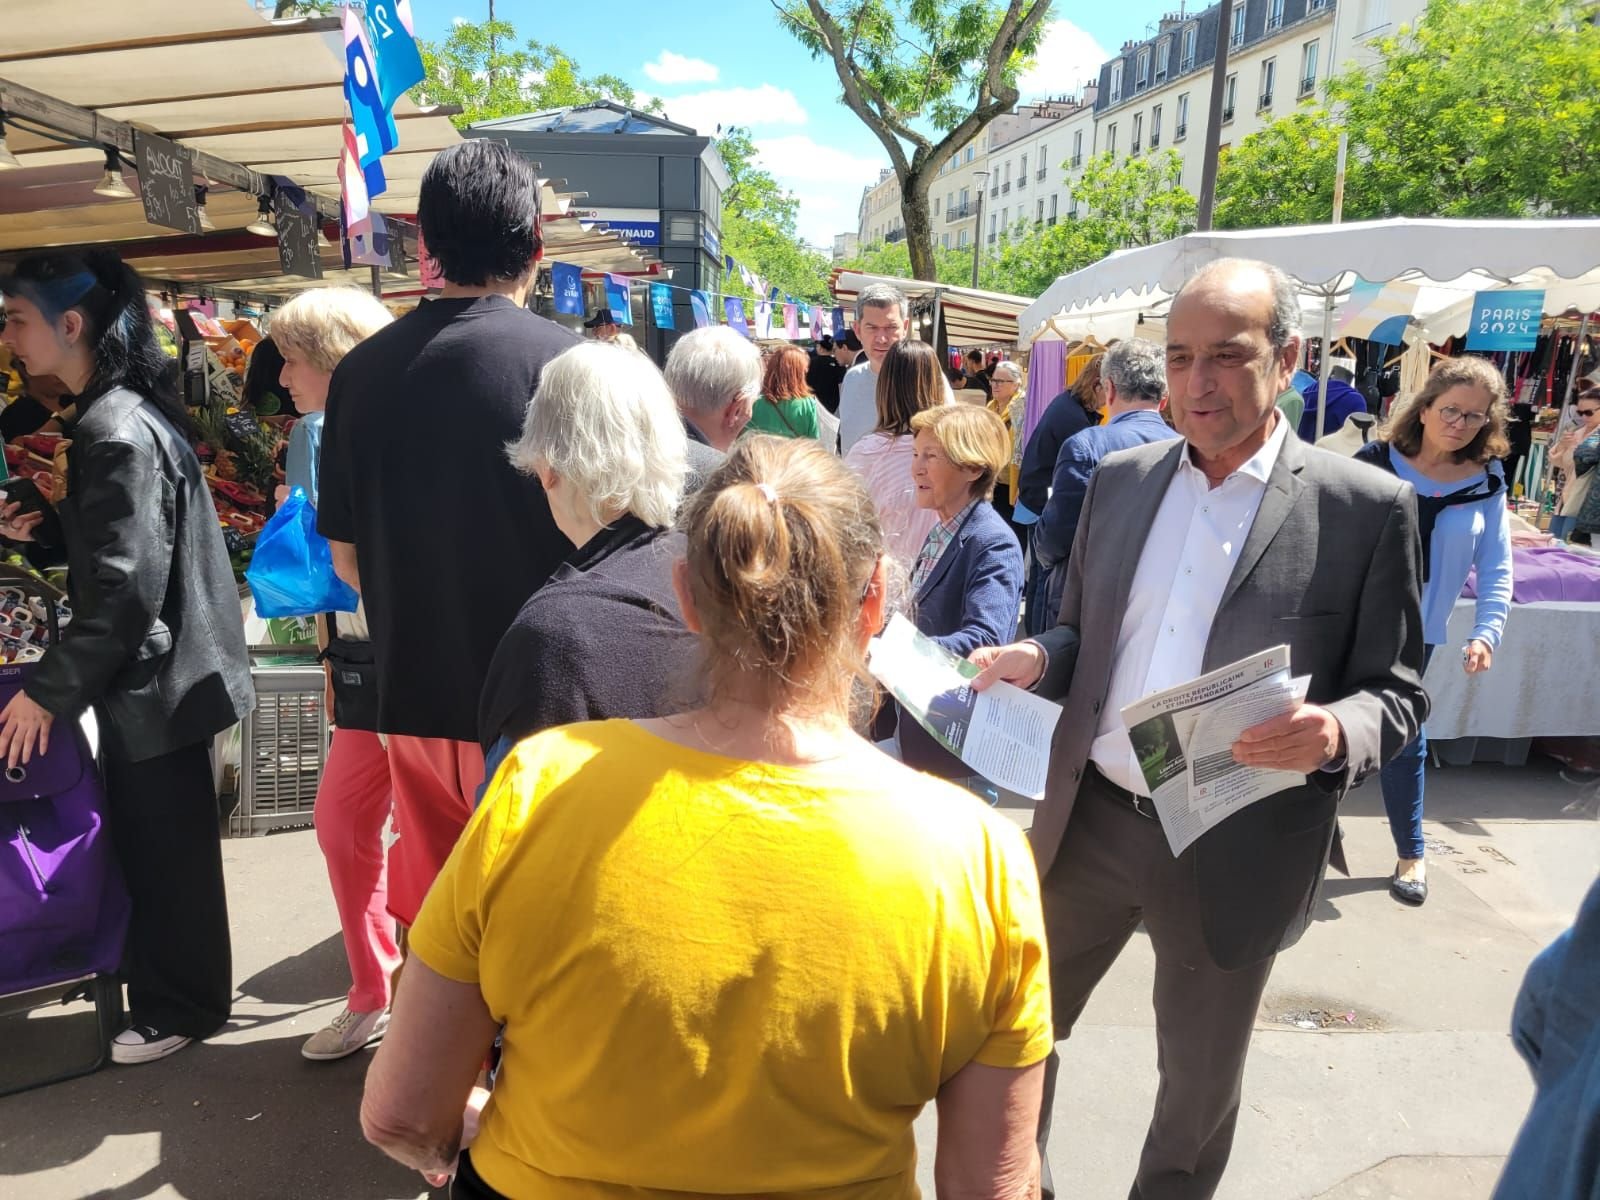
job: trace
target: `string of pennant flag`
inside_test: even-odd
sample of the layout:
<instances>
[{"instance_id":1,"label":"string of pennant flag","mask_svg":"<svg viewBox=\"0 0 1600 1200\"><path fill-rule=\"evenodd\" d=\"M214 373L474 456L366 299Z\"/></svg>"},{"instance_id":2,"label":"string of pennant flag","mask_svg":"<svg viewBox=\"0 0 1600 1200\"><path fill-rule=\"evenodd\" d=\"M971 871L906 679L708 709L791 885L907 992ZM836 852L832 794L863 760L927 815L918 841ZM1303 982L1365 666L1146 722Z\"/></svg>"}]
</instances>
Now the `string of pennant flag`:
<instances>
[{"instance_id":1,"label":"string of pennant flag","mask_svg":"<svg viewBox=\"0 0 1600 1200\"><path fill-rule=\"evenodd\" d=\"M652 321L660 329L677 329L672 292L687 292L696 328L722 322L716 318L724 317L728 325L743 334L764 339L774 336L775 321L781 313L783 333L789 340L801 340L800 320L803 316L813 336L821 336L820 315L826 311L833 336L843 336L847 330L844 308L836 306L830 310L785 295L776 287L771 288L766 299L756 301L753 313L746 310L746 298L708 289L698 289L615 274L605 274L604 281L607 308L618 325L633 326L630 289L635 283L648 286ZM556 261L550 265L556 312L579 316L585 316L581 266Z\"/></svg>"}]
</instances>

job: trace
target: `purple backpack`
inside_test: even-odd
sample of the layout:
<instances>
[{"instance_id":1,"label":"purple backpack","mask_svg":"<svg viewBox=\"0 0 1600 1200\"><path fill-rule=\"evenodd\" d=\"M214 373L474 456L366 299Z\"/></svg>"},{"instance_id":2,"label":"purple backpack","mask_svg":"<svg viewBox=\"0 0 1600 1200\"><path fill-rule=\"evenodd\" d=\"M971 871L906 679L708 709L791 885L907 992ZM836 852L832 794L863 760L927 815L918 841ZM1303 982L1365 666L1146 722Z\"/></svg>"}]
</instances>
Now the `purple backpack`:
<instances>
[{"instance_id":1,"label":"purple backpack","mask_svg":"<svg viewBox=\"0 0 1600 1200\"><path fill-rule=\"evenodd\" d=\"M53 723L48 752L14 771L0 767L0 995L22 992L91 975L113 973L119 969L129 914L129 902L109 838L104 795L87 744L75 721L60 719ZM19 691L31 664L0 665L0 709Z\"/></svg>"}]
</instances>

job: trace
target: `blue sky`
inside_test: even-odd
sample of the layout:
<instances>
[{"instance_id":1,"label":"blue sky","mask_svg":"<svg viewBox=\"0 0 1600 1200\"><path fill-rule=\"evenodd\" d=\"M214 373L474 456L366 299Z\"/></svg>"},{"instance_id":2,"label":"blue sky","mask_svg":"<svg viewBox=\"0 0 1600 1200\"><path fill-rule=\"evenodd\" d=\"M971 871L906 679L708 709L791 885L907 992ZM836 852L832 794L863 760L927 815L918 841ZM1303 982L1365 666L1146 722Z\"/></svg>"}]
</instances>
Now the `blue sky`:
<instances>
[{"instance_id":1,"label":"blue sky","mask_svg":"<svg viewBox=\"0 0 1600 1200\"><path fill-rule=\"evenodd\" d=\"M514 23L520 35L555 44L576 59L585 73L611 72L663 102L671 119L712 134L719 123L751 126L764 165L800 199L800 236L816 245L828 246L834 233L855 229L859 193L889 161L879 142L838 99L839 87L830 62L813 60L779 26L768 0L728 0L711 4L670 0L628 5L551 4L546 0L496 0L496 18ZM1178 7L1169 0L1125 0L1117 4L1064 4L1057 1L1043 51L1035 68L1023 81L1023 99L1076 91L1124 41L1151 33L1159 16ZM412 0L420 36L441 39L454 19L485 20L488 0Z\"/></svg>"}]
</instances>

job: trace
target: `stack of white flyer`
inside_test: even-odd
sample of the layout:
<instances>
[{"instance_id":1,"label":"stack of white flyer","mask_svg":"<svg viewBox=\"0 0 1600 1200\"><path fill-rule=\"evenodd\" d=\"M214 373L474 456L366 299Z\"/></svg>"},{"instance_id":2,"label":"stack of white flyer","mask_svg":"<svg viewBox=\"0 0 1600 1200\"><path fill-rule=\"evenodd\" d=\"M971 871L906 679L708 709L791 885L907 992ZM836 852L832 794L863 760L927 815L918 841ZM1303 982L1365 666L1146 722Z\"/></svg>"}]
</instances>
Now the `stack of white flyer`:
<instances>
[{"instance_id":1,"label":"stack of white flyer","mask_svg":"<svg viewBox=\"0 0 1600 1200\"><path fill-rule=\"evenodd\" d=\"M1120 710L1173 855L1180 855L1198 836L1234 813L1267 796L1304 784L1307 777L1295 772L1241 765L1233 759L1232 747L1244 730L1291 711L1305 698L1309 677L1291 678L1289 646L1281 645L1220 668L1188 683L1152 695Z\"/></svg>"},{"instance_id":2,"label":"stack of white flyer","mask_svg":"<svg viewBox=\"0 0 1600 1200\"><path fill-rule=\"evenodd\" d=\"M869 668L876 679L899 700L904 713L917 721L943 746L979 775L1004 788L1036 800L1042 798L1048 770L1051 740L1062 707L1002 681L980 694L969 686L979 669L932 641L898 613L869 647Z\"/></svg>"}]
</instances>

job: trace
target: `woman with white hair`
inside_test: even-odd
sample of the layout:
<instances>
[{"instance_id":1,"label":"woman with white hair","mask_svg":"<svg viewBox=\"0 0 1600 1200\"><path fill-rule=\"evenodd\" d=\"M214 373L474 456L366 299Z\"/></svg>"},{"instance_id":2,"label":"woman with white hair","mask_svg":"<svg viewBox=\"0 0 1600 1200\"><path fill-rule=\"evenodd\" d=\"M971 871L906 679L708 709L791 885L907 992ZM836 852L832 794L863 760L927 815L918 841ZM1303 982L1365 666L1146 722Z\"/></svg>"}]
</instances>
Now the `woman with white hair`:
<instances>
[{"instance_id":1,"label":"woman with white hair","mask_svg":"<svg viewBox=\"0 0 1600 1200\"><path fill-rule=\"evenodd\" d=\"M343 1011L301 1046L302 1056L315 1062L345 1058L382 1037L387 1028L393 974L401 959L394 919L388 910L387 866L383 838L393 805L388 752L378 736L371 698L376 687L364 607L353 613L318 619L318 633L326 675L329 716L336 723L314 804L314 824L334 897L352 980ZM317 505L322 424L333 370L353 347L393 320L386 308L370 293L340 286L303 292L274 314L270 331L283 363L278 382L289 393L300 416L291 431L286 459L286 491L301 487L312 505ZM345 681L365 677L369 712L361 713L360 689Z\"/></svg>"},{"instance_id":2,"label":"woman with white hair","mask_svg":"<svg viewBox=\"0 0 1600 1200\"><path fill-rule=\"evenodd\" d=\"M695 640L683 624L672 586L672 563L684 555L682 535L672 529L686 474L686 435L662 375L644 355L591 341L570 349L549 363L527 411L522 437L507 449L515 466L540 479L556 524L577 549L524 606L495 651L480 702L479 733L487 758L486 781L517 742L547 728L588 720L661 716L692 706L695 697L682 691L694 672Z\"/></svg>"}]
</instances>

